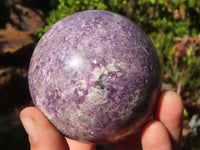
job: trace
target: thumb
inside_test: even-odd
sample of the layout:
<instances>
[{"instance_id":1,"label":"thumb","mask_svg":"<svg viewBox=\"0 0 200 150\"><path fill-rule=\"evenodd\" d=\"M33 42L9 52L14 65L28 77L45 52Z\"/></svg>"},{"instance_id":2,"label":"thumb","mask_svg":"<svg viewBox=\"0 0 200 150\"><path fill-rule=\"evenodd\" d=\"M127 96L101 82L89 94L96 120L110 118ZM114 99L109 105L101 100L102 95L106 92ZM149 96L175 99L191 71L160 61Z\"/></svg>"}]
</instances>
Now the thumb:
<instances>
[{"instance_id":1,"label":"thumb","mask_svg":"<svg viewBox=\"0 0 200 150\"><path fill-rule=\"evenodd\" d=\"M23 125L25 129L29 136L29 140L31 148L31 150L69 150L67 143L65 139L56 129L48 120L42 113L41 111L34 107L30 107L23 109L20 114L20 117Z\"/></svg>"}]
</instances>

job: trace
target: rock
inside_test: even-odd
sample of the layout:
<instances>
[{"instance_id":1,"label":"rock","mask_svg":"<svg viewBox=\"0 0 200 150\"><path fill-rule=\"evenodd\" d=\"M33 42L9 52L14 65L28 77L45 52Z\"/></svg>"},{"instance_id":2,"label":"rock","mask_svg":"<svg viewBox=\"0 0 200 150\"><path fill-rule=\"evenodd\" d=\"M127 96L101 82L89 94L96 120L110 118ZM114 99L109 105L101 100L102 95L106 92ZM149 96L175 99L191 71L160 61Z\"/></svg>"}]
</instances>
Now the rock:
<instances>
[{"instance_id":1,"label":"rock","mask_svg":"<svg viewBox=\"0 0 200 150\"><path fill-rule=\"evenodd\" d=\"M12 73L10 72L12 72L10 67L8 68L4 68L0 69L0 90L4 88L9 85L11 79Z\"/></svg>"},{"instance_id":2,"label":"rock","mask_svg":"<svg viewBox=\"0 0 200 150\"><path fill-rule=\"evenodd\" d=\"M30 97L28 88L27 73L27 69L25 69L17 67L4 67L0 68L0 94L1 92L0 101L0 114L4 112L8 112L14 110L12 109L29 103L30 103Z\"/></svg>"},{"instance_id":3,"label":"rock","mask_svg":"<svg viewBox=\"0 0 200 150\"><path fill-rule=\"evenodd\" d=\"M23 3L23 0L4 0L6 4L6 5L11 6L16 3Z\"/></svg>"},{"instance_id":4,"label":"rock","mask_svg":"<svg viewBox=\"0 0 200 150\"><path fill-rule=\"evenodd\" d=\"M3 30L5 29L0 30L0 64L10 63L13 62L12 64L17 62L20 61L24 61L25 59L29 59L34 47L34 41L31 36L30 32L25 31L21 31L11 28Z\"/></svg>"},{"instance_id":5,"label":"rock","mask_svg":"<svg viewBox=\"0 0 200 150\"><path fill-rule=\"evenodd\" d=\"M28 87L27 74L27 70L32 52L35 45L33 38L37 34L37 29L43 27L44 23L45 24L42 18L43 15L41 11L28 8L21 6L26 2L31 0L4 0L0 2L0 28L7 28L5 29L0 29L0 145L0 149L6 149L25 150L29 148L28 138L20 121L19 116L19 111L23 107L31 104L31 100ZM43 7L45 5L40 5ZM9 24L7 22L10 20ZM8 24L5 26L6 22ZM32 7L32 5L28 5ZM18 111L16 112L16 108Z\"/></svg>"},{"instance_id":6,"label":"rock","mask_svg":"<svg viewBox=\"0 0 200 150\"><path fill-rule=\"evenodd\" d=\"M193 115L189 123L190 128L196 133L198 134L196 135L200 135L200 117L196 115Z\"/></svg>"},{"instance_id":7,"label":"rock","mask_svg":"<svg viewBox=\"0 0 200 150\"><path fill-rule=\"evenodd\" d=\"M6 26L9 26L9 24L14 27L20 30L28 31L32 32L36 34L38 29L44 27L45 23L43 20L44 20L43 16L43 12L37 9L33 9L25 7L20 4L14 4L10 11L10 23Z\"/></svg>"},{"instance_id":8,"label":"rock","mask_svg":"<svg viewBox=\"0 0 200 150\"><path fill-rule=\"evenodd\" d=\"M15 53L24 47L34 44L34 40L31 38L30 33L30 32L21 31L11 28L10 29L2 30L0 30L0 54L13 53Z\"/></svg>"},{"instance_id":9,"label":"rock","mask_svg":"<svg viewBox=\"0 0 200 150\"><path fill-rule=\"evenodd\" d=\"M161 73L159 61L154 47L142 30L132 22L124 17L109 11L91 10L77 13L67 17L58 22L48 30L38 43L32 56L29 69L29 86L34 104L40 109L60 132L68 137L76 140L87 141L98 144L112 143L117 141L132 133L136 133L150 117L156 105L161 83Z\"/></svg>"},{"instance_id":10,"label":"rock","mask_svg":"<svg viewBox=\"0 0 200 150\"><path fill-rule=\"evenodd\" d=\"M9 86L10 83L11 85L11 79L15 78L16 76L20 76L22 78L27 78L27 70L25 69L19 68L7 67L5 68L1 68L0 71L0 90Z\"/></svg>"}]
</instances>

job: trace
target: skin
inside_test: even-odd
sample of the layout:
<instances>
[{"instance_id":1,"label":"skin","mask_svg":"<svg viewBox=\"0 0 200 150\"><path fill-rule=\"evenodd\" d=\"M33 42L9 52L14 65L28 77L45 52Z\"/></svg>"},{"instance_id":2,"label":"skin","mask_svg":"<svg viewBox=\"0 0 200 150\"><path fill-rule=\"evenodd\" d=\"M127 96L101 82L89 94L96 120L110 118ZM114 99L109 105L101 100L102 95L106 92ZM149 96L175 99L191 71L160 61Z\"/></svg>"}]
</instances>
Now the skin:
<instances>
[{"instance_id":1,"label":"skin","mask_svg":"<svg viewBox=\"0 0 200 150\"><path fill-rule=\"evenodd\" d=\"M146 123L142 130L135 134L117 143L115 143L114 150L151 150L149 149L158 150L177 150L181 149L180 145L182 126L183 106L181 98L177 93L170 91L164 91L161 95L153 118ZM83 143L69 139L61 135L55 128L42 113L41 111L34 107L27 107L21 111L20 116L25 129L29 135L29 139L31 150L81 150L95 150L96 146L93 144Z\"/></svg>"}]
</instances>

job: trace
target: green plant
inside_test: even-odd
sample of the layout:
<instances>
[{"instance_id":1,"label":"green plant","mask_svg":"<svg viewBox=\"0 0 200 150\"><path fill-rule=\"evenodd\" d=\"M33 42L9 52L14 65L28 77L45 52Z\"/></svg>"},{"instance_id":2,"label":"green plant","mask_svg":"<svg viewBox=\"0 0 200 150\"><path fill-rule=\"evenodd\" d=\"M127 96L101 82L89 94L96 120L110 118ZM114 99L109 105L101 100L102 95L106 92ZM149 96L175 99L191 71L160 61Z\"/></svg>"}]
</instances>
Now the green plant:
<instances>
[{"instance_id":1,"label":"green plant","mask_svg":"<svg viewBox=\"0 0 200 150\"><path fill-rule=\"evenodd\" d=\"M200 33L198 37L195 37L175 38L176 43L177 42L172 49L169 49L169 52L167 64L165 64L165 68L166 74L172 81L176 85L178 94L187 95L187 97L192 97L193 100L200 100L200 96L199 98L200 92L200 80L199 76L200 68Z\"/></svg>"}]
</instances>

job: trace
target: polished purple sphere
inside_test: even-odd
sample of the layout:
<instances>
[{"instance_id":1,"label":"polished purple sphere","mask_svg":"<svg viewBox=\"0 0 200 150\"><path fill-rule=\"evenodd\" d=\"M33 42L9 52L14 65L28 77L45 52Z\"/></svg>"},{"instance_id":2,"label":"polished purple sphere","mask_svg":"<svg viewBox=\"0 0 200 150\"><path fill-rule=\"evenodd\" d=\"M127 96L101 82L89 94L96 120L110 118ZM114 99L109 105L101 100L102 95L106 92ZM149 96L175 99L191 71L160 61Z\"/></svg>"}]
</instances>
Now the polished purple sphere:
<instances>
[{"instance_id":1,"label":"polished purple sphere","mask_svg":"<svg viewBox=\"0 0 200 150\"><path fill-rule=\"evenodd\" d=\"M151 42L142 30L138 26L128 19L120 15L111 12L98 10L91 10L77 13L67 17L61 20L51 27L40 40L35 49L31 59L29 71L29 86L31 95L34 103L44 114L57 129L64 135L72 139L100 144L101 143L110 143L115 142L139 130L150 117L157 103L161 82L161 71L158 57L155 49Z\"/></svg>"}]
</instances>

